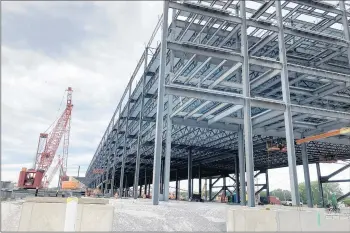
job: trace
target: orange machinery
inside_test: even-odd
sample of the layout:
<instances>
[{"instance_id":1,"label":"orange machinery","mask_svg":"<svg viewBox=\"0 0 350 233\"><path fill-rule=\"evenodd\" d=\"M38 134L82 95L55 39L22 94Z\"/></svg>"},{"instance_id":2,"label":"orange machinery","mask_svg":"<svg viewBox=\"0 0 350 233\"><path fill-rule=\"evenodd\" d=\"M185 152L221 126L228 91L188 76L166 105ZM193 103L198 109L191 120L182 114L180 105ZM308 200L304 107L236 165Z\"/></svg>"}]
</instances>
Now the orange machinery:
<instances>
[{"instance_id":1,"label":"orange machinery","mask_svg":"<svg viewBox=\"0 0 350 233\"><path fill-rule=\"evenodd\" d=\"M305 143L312 141L314 141L326 138L335 136L342 135L350 134L350 127L345 127L340 129L334 130L324 133L312 136L307 137L302 139L296 140L296 144L300 144Z\"/></svg>"}]
</instances>

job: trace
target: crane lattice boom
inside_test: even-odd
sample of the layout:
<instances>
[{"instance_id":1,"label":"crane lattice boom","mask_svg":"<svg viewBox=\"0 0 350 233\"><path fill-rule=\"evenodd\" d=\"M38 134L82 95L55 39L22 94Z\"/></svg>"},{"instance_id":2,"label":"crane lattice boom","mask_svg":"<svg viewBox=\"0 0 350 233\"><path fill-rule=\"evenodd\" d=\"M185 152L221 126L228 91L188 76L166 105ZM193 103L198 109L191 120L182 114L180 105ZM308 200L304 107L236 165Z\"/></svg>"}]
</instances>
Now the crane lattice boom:
<instances>
[{"instance_id":1,"label":"crane lattice boom","mask_svg":"<svg viewBox=\"0 0 350 233\"><path fill-rule=\"evenodd\" d=\"M38 164L37 165L37 169L43 170L46 172L49 168L51 165L62 138L62 137L66 131L66 128L70 119L71 115L72 108L73 106L71 102L72 100L72 89L68 87L67 103L66 108L58 120L50 135L48 139L44 150L41 154L41 157Z\"/></svg>"}]
</instances>

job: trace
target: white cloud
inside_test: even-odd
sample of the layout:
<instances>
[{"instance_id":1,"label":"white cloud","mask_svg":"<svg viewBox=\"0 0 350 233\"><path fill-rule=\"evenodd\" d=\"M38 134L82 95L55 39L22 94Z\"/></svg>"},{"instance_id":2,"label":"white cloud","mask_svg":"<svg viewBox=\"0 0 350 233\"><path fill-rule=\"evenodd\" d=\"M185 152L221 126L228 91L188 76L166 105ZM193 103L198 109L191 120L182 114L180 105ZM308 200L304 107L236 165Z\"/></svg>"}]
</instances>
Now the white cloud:
<instances>
[{"instance_id":1,"label":"white cloud","mask_svg":"<svg viewBox=\"0 0 350 233\"><path fill-rule=\"evenodd\" d=\"M17 181L20 169L24 166L30 166L35 154L39 134L47 128L57 116L57 112L64 90L70 85L73 89L73 107L70 143L70 153L68 161L68 174L77 175L77 166L81 165L80 175L84 174L90 161L132 73L157 22L162 10L162 1L154 1L78 2L8 2L2 3L2 16L11 15L18 20L27 20L27 15L34 15L40 19L35 22L37 27L42 27L42 34L39 39L47 43L45 33L47 25L39 23L52 18L67 19L88 34L78 41L78 46L65 42L60 49L65 51L58 56L54 56L41 50L30 47L29 34L22 37L14 27L17 43L11 44L2 43L2 66L1 93L2 123L1 127L2 139L2 146L1 150L2 158L1 172L2 180L10 180ZM289 189L289 177L288 168L270 170L270 189L279 188ZM341 165L322 165L322 171L325 175L329 174ZM311 180L316 180L315 165L310 165ZM337 178L349 179L350 171L343 171ZM302 167L297 167L299 182L303 181L303 174ZM3 22L9 27L13 26L11 19ZM181 187L187 189L187 181L182 181ZM344 190L350 190L346 183L341 185ZM51 47L57 47L57 41L51 41ZM70 33L63 30L58 33ZM9 35L3 33L3 39ZM52 184L57 184L56 177Z\"/></svg>"},{"instance_id":2,"label":"white cloud","mask_svg":"<svg viewBox=\"0 0 350 233\"><path fill-rule=\"evenodd\" d=\"M70 85L73 89L73 104L68 171L74 172L73 164L81 165L80 176L85 171L92 157L108 123L142 52L145 44L149 38L158 19L157 12L153 8L162 3L129 2L40 2L22 3L7 2L2 5L3 16L15 16L17 20L29 20L28 15L39 17L36 23L43 22L51 17L60 18L69 18L80 27L89 33L83 40L79 42L80 46L71 48L69 44L63 44L61 56L55 56L29 46L31 37L14 38L22 43L2 44L2 128L2 179L17 181L20 169L24 166L30 166L35 156L39 133L43 132L56 118L64 90ZM41 39L45 40L45 28L42 28ZM11 27L12 20L6 20L7 26ZM65 102L58 113L63 111ZM141 28L136 28L137 24L142 24ZM59 148L57 154L61 154L62 149ZM155 14L148 14L151 10ZM9 35L3 33L4 38ZM128 15L129 19L125 20Z\"/></svg>"}]
</instances>

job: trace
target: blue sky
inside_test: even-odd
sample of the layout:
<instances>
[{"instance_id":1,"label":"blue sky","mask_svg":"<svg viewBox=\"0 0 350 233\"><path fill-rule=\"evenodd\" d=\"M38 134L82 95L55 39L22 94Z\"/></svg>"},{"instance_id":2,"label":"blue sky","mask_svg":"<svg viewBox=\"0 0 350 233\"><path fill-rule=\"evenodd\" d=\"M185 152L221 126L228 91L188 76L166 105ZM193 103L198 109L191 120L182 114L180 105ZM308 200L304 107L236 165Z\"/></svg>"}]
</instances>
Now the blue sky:
<instances>
[{"instance_id":1,"label":"blue sky","mask_svg":"<svg viewBox=\"0 0 350 233\"><path fill-rule=\"evenodd\" d=\"M149 38L161 14L162 6L161 1L98 2L86 1L66 2L60 1L16 2L2 2L1 22L2 34L2 78L1 82L2 88L2 127L1 170L2 180L17 180L21 167L30 167L34 158L38 137L55 119L65 89L70 85L73 89L73 105L68 170L69 175L77 175L77 165L81 166L81 175L85 172L108 123ZM288 168L270 170L270 189L281 187L289 190ZM325 176L341 165L321 165ZM316 179L316 166L310 165L311 179ZM350 170L339 174L337 178L350 178ZM303 169L298 167L299 181L303 181ZM344 183L343 190L350 190L350 185ZM180 186L187 187L186 181Z\"/></svg>"}]
</instances>

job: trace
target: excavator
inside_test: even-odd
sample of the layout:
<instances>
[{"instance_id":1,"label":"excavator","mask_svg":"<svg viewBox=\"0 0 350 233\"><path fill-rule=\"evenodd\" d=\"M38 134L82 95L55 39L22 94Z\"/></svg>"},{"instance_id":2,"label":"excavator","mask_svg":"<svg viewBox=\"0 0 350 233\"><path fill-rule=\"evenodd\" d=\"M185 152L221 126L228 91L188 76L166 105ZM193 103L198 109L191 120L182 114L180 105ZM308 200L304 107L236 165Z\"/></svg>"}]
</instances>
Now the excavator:
<instances>
[{"instance_id":1,"label":"excavator","mask_svg":"<svg viewBox=\"0 0 350 233\"><path fill-rule=\"evenodd\" d=\"M69 180L66 174L67 166L68 151L71 116L73 106L72 101L72 88L68 87L67 91L66 108L57 120L55 125L50 133L41 133L39 136L39 140L36 154L32 169L23 168L20 172L17 187L23 189L38 189L47 188L58 170L60 170L59 181L59 186L64 181ZM56 153L61 141L63 137L63 156L56 156ZM56 157L56 163L52 168L51 166Z\"/></svg>"}]
</instances>

